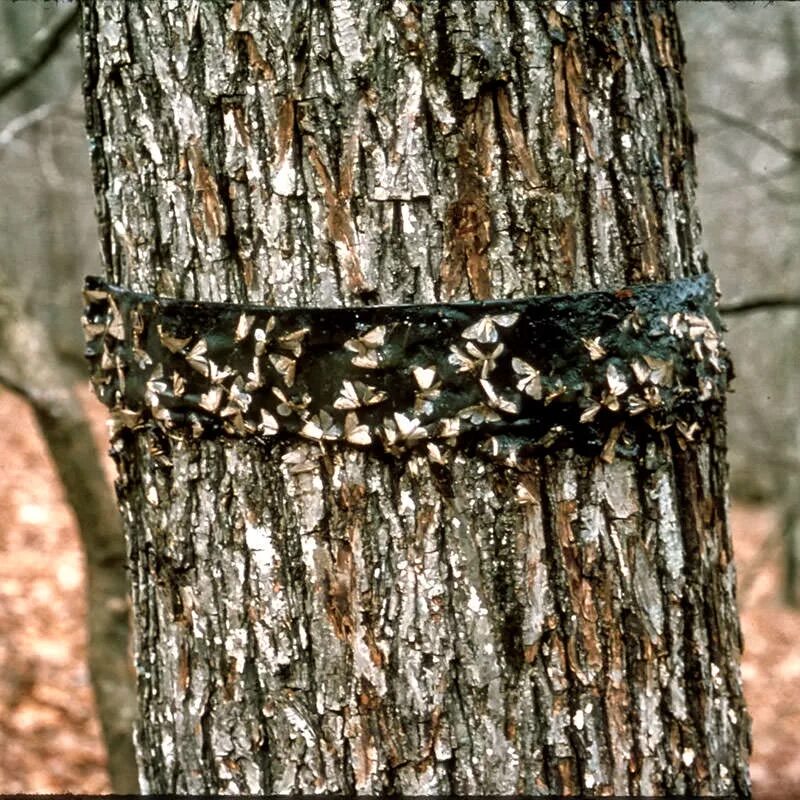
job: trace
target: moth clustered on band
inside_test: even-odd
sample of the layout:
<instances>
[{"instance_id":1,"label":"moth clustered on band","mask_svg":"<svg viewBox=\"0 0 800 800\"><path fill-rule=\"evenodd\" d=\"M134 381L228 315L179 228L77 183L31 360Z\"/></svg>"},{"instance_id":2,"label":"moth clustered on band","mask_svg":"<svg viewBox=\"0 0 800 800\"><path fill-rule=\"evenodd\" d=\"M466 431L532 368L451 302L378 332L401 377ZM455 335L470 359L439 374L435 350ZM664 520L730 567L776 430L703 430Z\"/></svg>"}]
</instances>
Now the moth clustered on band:
<instances>
[{"instance_id":1,"label":"moth clustered on band","mask_svg":"<svg viewBox=\"0 0 800 800\"><path fill-rule=\"evenodd\" d=\"M627 430L640 419L653 432L674 428L683 447L701 433L702 404L720 400L727 381L728 360L718 329L699 303L667 312L631 302L616 324L593 334L584 329L570 341L539 347L514 332L525 312L479 313L479 306L455 306L418 322L409 309L376 325L354 313L348 330L337 330L338 344L314 329L312 313L298 313L295 326L291 313L248 308L222 317L228 327L223 330L217 318L199 315L201 326L179 302L133 295L93 280L87 284L84 326L95 391L112 410L109 428L112 441L127 431L155 427L168 437L200 438L221 433L235 437L253 436L266 441L293 434L322 446L333 442L400 455L421 448L431 464L447 465L452 447L466 434L477 440L479 452L515 467L521 451L548 450L564 439L594 438L602 458L612 459ZM163 465L170 461L163 445L155 445L152 453ZM524 323L535 331L536 319Z\"/></svg>"}]
</instances>

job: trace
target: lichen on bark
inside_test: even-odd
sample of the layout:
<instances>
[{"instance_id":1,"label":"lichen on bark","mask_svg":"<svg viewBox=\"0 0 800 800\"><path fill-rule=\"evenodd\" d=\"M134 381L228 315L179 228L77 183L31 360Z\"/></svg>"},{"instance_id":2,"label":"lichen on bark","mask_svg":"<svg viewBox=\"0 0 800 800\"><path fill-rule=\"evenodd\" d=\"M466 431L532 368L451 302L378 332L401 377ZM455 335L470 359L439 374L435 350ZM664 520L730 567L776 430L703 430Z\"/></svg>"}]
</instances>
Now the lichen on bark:
<instances>
[{"instance_id":1,"label":"lichen on bark","mask_svg":"<svg viewBox=\"0 0 800 800\"><path fill-rule=\"evenodd\" d=\"M118 491L128 536L136 620L141 718L138 741L143 788L152 792L571 793L748 795L748 727L738 668L740 646L725 499L724 423L716 418L692 443L665 431L635 459L588 457L566 450L527 460L514 470L460 452L446 465L415 456L391 460L331 443L175 440L166 469L153 442L140 433L118 452ZM672 5L657 3L412 3L184 3L95 0L82 6L87 106L104 258L108 279L131 289L186 299L282 305L333 306L519 297L673 279L705 272L694 199L692 148L681 84L682 53Z\"/></svg>"}]
</instances>

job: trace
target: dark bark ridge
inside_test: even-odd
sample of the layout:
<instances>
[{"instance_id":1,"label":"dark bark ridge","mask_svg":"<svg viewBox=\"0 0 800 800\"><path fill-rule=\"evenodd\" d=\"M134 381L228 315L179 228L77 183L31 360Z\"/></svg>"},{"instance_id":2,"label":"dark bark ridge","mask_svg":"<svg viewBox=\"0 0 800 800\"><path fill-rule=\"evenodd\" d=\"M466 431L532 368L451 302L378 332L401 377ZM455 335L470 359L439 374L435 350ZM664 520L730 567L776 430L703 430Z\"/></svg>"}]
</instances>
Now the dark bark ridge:
<instances>
[{"instance_id":1,"label":"dark bark ridge","mask_svg":"<svg viewBox=\"0 0 800 800\"><path fill-rule=\"evenodd\" d=\"M675 424L681 436L691 440L709 404L718 410L727 382L729 364L720 336L713 277L706 276L611 292L589 292L513 301L337 308L279 308L172 300L126 291L96 278L87 278L85 326L94 387L100 399L115 411L113 426L120 430L154 422L164 433L187 433L196 438L218 434L272 436L290 432L318 442L342 440L357 446L378 446L393 453L426 443L432 461L443 457L434 440L502 436L525 451L560 441L599 452L610 439L614 450L624 425L631 450L638 429L663 430Z\"/></svg>"}]
</instances>

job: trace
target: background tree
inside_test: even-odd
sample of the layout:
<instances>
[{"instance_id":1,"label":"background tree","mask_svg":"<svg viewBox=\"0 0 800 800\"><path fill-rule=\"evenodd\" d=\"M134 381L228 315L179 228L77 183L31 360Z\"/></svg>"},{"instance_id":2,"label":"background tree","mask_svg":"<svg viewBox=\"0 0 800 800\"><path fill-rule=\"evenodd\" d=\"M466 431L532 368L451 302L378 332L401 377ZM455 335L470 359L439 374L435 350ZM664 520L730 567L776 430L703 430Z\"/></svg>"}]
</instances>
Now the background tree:
<instances>
[{"instance_id":1,"label":"background tree","mask_svg":"<svg viewBox=\"0 0 800 800\"><path fill-rule=\"evenodd\" d=\"M270 449L251 441L173 441L167 469L142 432L119 456L121 502L130 544L142 721L138 740L145 790L160 792L402 791L408 793L486 792L747 793L748 728L738 675L739 637L724 491L723 426L719 421L684 450L672 434L640 461L553 452L518 473L461 452L441 472L420 457L388 462L362 452L286 440ZM683 58L672 5L402 3L357 10L355 4L164 4L103 0L82 6L87 106L103 257L109 278L125 286L188 299L336 305L518 296L665 280L704 271L694 197L694 169L680 76Z\"/></svg>"},{"instance_id":2,"label":"background tree","mask_svg":"<svg viewBox=\"0 0 800 800\"><path fill-rule=\"evenodd\" d=\"M736 357L738 377L730 405L730 453L733 493L739 497L770 501L779 508L782 519L755 564L745 566L743 585L749 585L761 566L784 541L785 580L784 597L789 604L800 605L800 465L796 453L800 433L796 400L799 390L800 272L797 268L800 155L798 112L800 105L800 7L792 3L771 4L758 19L749 17L740 3L715 6L712 15L692 3L681 4L681 20L689 40L720 42L717 48L696 48L686 73L699 139L699 159L702 166L698 200L703 211L705 245L720 276L724 295L732 307L766 295L786 300L783 306L750 307L746 313L729 316L729 344ZM720 63L730 66L718 71Z\"/></svg>"},{"instance_id":3,"label":"background tree","mask_svg":"<svg viewBox=\"0 0 800 800\"><path fill-rule=\"evenodd\" d=\"M74 387L76 376L85 374L82 337L75 323L79 307L75 287L87 266L87 245L93 233L87 206L72 202L76 187L88 182L79 109L80 69L76 55L59 64L49 63L77 26L77 7L60 10L10 3L0 6L0 51L14 57L5 59L0 74L0 160L8 190L0 193L0 233L4 245L0 268L0 387L19 393L31 407L76 520L86 559L88 624L88 658L93 691L107 753L111 785L116 793L134 792L137 785L131 728L135 707L134 677L129 655L129 614L125 544L114 495L109 487L83 405ZM31 654L10 652L2 664L3 674L32 673L29 663L15 664ZM26 674L26 679L35 684L38 676Z\"/></svg>"}]
</instances>

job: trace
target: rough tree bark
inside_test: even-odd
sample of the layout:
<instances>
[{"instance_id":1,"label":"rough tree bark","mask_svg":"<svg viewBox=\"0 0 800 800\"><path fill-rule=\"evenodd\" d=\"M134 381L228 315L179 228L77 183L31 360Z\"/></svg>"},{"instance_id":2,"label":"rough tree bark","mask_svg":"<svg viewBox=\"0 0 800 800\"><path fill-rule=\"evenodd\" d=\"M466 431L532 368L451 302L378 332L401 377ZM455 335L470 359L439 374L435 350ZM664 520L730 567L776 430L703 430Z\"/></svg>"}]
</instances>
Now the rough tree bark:
<instances>
[{"instance_id":1,"label":"rough tree bark","mask_svg":"<svg viewBox=\"0 0 800 800\"><path fill-rule=\"evenodd\" d=\"M591 458L557 450L516 471L461 452L436 471L426 458L383 459L346 447L287 440L270 448L251 440L171 441L170 467L141 431L118 454L118 488L129 544L136 622L141 719L138 740L142 787L153 792L288 792L748 794L749 728L739 677L740 636L725 501L724 424L720 419L685 447L670 432L641 459ZM82 10L88 122L104 260L109 280L134 289L182 298L290 305L349 305L514 297L674 279L706 270L694 198L694 163L680 74L683 58L673 5L649 2L625 4L496 2L147 2L88 0Z\"/></svg>"}]
</instances>

